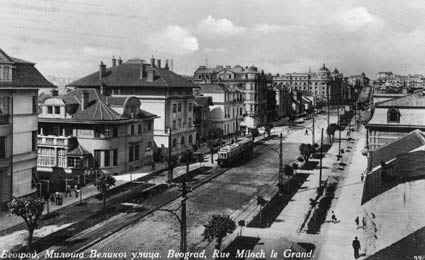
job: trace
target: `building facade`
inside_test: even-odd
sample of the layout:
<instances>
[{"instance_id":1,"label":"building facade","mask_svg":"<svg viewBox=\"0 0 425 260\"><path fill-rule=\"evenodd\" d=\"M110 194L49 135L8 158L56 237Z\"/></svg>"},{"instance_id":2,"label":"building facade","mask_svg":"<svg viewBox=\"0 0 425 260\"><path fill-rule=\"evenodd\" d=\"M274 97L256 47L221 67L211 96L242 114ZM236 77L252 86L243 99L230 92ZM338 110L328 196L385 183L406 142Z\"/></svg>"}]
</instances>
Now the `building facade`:
<instances>
[{"instance_id":1,"label":"building facade","mask_svg":"<svg viewBox=\"0 0 425 260\"><path fill-rule=\"evenodd\" d=\"M61 96L53 96L46 99L41 106L41 112L39 116L38 155L37 169L41 172L52 172L55 167L62 168L68 174L83 174L87 168L97 168L108 174L118 174L133 170L152 163L153 157L153 121L156 116L140 109L140 100L134 97L121 98L107 97L101 95L94 89L80 89Z\"/></svg>"},{"instance_id":2,"label":"building facade","mask_svg":"<svg viewBox=\"0 0 425 260\"><path fill-rule=\"evenodd\" d=\"M372 118L366 125L368 137L368 143L369 151L373 151L384 145L392 142L397 139L406 135L410 132L416 129L423 131L425 131L425 95L421 92L402 97L397 98L375 104Z\"/></svg>"},{"instance_id":3,"label":"building facade","mask_svg":"<svg viewBox=\"0 0 425 260\"><path fill-rule=\"evenodd\" d=\"M93 73L69 84L69 87L82 88L95 88L105 95L113 97L121 97L136 96L141 102L141 109L158 116L159 118L155 120L153 132L155 144L160 153L167 157L169 148L171 148L172 155L180 155L182 152L192 148L196 141L196 132L193 123L193 111L194 101L193 90L196 86L190 81L170 70L167 61L163 67L160 60L152 58L150 64L140 59L131 59L124 63L120 61L117 62L113 60L112 66L108 68L102 62L99 67L99 71Z\"/></svg>"},{"instance_id":4,"label":"building facade","mask_svg":"<svg viewBox=\"0 0 425 260\"><path fill-rule=\"evenodd\" d=\"M32 184L32 177L36 170L37 158L36 147L38 122L37 117L38 112L37 99L39 88L50 88L54 87L51 83L47 81L35 67L33 63L8 56L4 51L0 49L0 205L2 206L14 196L17 197L28 195L35 191Z\"/></svg>"},{"instance_id":5,"label":"building facade","mask_svg":"<svg viewBox=\"0 0 425 260\"><path fill-rule=\"evenodd\" d=\"M241 124L244 119L244 103L243 98L244 92L235 86L222 84L200 84L199 92L204 96L212 98L212 106L210 106L209 119L210 123L209 136L219 135L228 136L234 135L241 131Z\"/></svg>"},{"instance_id":6,"label":"building facade","mask_svg":"<svg viewBox=\"0 0 425 260\"><path fill-rule=\"evenodd\" d=\"M193 80L197 85L210 84L215 84L219 83L229 87L235 87L242 90L244 102L244 117L241 125L247 129L254 129L266 124L270 111L267 103L268 99L268 88L271 88L271 80L263 71L259 71L257 67L253 66L247 67L249 66L243 67L239 65L232 66L218 66L214 67L200 66L194 73Z\"/></svg>"},{"instance_id":7,"label":"building facade","mask_svg":"<svg viewBox=\"0 0 425 260\"><path fill-rule=\"evenodd\" d=\"M194 111L194 124L196 131L197 140L197 144L205 142L209 137L209 130L213 128L210 119L210 108L213 104L212 97L208 96L195 96Z\"/></svg>"},{"instance_id":8,"label":"building facade","mask_svg":"<svg viewBox=\"0 0 425 260\"><path fill-rule=\"evenodd\" d=\"M343 74L336 69L332 72L324 65L316 72L296 73L288 73L281 75L275 75L273 78L274 85L282 89L287 88L290 90L295 90L302 93L302 95L311 96L315 97L314 106L326 105L328 102L332 105L343 104L347 103L351 98L351 94L349 84L344 81Z\"/></svg>"}]
</instances>

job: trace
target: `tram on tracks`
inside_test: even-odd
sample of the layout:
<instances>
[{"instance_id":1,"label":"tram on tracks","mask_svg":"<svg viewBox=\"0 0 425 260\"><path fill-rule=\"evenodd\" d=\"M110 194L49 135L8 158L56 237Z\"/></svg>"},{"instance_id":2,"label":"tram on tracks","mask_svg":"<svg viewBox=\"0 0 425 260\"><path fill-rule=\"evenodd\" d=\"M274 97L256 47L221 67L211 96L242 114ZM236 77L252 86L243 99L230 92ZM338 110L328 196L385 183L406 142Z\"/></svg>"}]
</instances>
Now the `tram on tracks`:
<instances>
[{"instance_id":1,"label":"tram on tracks","mask_svg":"<svg viewBox=\"0 0 425 260\"><path fill-rule=\"evenodd\" d=\"M218 153L218 157L217 161L220 166L229 166L234 165L251 158L253 153L254 143L251 138L243 138L243 139L233 144L227 145L219 149Z\"/></svg>"}]
</instances>

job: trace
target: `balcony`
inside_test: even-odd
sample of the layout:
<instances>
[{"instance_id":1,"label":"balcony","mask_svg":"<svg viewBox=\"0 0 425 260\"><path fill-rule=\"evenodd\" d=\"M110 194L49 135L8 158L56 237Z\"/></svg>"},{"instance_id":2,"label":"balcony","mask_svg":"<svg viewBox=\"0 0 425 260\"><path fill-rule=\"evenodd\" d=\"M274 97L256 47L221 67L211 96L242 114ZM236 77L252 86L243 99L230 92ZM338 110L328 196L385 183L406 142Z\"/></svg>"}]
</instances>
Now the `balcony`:
<instances>
[{"instance_id":1,"label":"balcony","mask_svg":"<svg viewBox=\"0 0 425 260\"><path fill-rule=\"evenodd\" d=\"M7 124L9 124L9 114L0 114L0 125Z\"/></svg>"},{"instance_id":2,"label":"balcony","mask_svg":"<svg viewBox=\"0 0 425 260\"><path fill-rule=\"evenodd\" d=\"M69 140L73 137L58 136L54 136L50 135L46 136L42 135L38 135L37 144L39 146L52 146L69 148L69 146L73 143Z\"/></svg>"}]
</instances>

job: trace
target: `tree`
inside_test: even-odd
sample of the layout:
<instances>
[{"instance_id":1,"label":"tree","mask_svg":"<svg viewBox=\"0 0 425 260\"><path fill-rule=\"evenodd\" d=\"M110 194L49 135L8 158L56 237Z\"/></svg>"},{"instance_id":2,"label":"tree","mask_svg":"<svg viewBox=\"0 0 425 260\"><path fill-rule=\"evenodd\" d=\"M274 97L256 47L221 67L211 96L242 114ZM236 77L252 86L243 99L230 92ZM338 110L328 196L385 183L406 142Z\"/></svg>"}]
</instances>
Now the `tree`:
<instances>
[{"instance_id":1,"label":"tree","mask_svg":"<svg viewBox=\"0 0 425 260\"><path fill-rule=\"evenodd\" d=\"M338 129L338 125L333 123L334 124L331 124L328 126L326 131L329 137L329 140L332 141L333 141L334 137L334 135L337 129Z\"/></svg>"},{"instance_id":2,"label":"tree","mask_svg":"<svg viewBox=\"0 0 425 260\"><path fill-rule=\"evenodd\" d=\"M38 227L38 223L43 211L44 207L44 203L41 199L21 198L13 198L8 204L9 211L13 214L22 217L26 223L29 235L28 236L28 248L31 249L32 245L33 236L34 230Z\"/></svg>"},{"instance_id":3,"label":"tree","mask_svg":"<svg viewBox=\"0 0 425 260\"><path fill-rule=\"evenodd\" d=\"M204 234L203 232L204 239L206 239L210 242L215 239L216 239L216 249L220 249L221 247L222 241L224 237L228 234L230 234L236 229L236 225L234 221L227 215L213 215L210 219L207 225L203 225L205 226Z\"/></svg>"},{"instance_id":4,"label":"tree","mask_svg":"<svg viewBox=\"0 0 425 260\"><path fill-rule=\"evenodd\" d=\"M109 189L113 186L115 185L116 180L112 176L101 173L100 176L97 177L95 184L99 192L102 193L103 203L103 209L107 208L106 207L106 194Z\"/></svg>"},{"instance_id":5,"label":"tree","mask_svg":"<svg viewBox=\"0 0 425 260\"><path fill-rule=\"evenodd\" d=\"M304 143L300 145L299 150L305 161L305 162L309 162L308 161L313 151L313 148L311 144L304 144Z\"/></svg>"}]
</instances>

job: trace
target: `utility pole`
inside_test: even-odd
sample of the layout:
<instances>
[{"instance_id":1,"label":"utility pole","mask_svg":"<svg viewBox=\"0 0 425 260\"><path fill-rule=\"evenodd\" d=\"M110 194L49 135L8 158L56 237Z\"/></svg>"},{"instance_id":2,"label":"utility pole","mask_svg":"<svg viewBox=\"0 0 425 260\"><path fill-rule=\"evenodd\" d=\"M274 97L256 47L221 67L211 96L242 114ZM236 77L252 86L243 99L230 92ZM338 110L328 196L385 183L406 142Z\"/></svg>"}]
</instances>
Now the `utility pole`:
<instances>
[{"instance_id":1,"label":"utility pole","mask_svg":"<svg viewBox=\"0 0 425 260\"><path fill-rule=\"evenodd\" d=\"M180 245L181 251L182 253L186 253L187 249L187 225L186 212L186 208L187 192L186 179L189 173L189 168L191 156L191 152L187 151L186 173L183 178L182 187L182 191L181 212L181 218L180 216L181 222L181 236Z\"/></svg>"},{"instance_id":2,"label":"utility pole","mask_svg":"<svg viewBox=\"0 0 425 260\"><path fill-rule=\"evenodd\" d=\"M340 119L339 104L338 107L338 124L339 134L338 149L338 159L341 158L341 124Z\"/></svg>"},{"instance_id":3,"label":"utility pole","mask_svg":"<svg viewBox=\"0 0 425 260\"><path fill-rule=\"evenodd\" d=\"M328 102L327 106L328 104L327 122L327 126L329 129L330 121L330 97L329 82L327 85L327 104Z\"/></svg>"},{"instance_id":4,"label":"utility pole","mask_svg":"<svg viewBox=\"0 0 425 260\"><path fill-rule=\"evenodd\" d=\"M283 135L284 134L280 133L280 138L279 155L279 173L278 178L279 176L278 184L279 182L279 189L282 189L283 183Z\"/></svg>"},{"instance_id":5,"label":"utility pole","mask_svg":"<svg viewBox=\"0 0 425 260\"><path fill-rule=\"evenodd\" d=\"M312 145L316 144L315 143L315 120L314 113L313 111L312 126Z\"/></svg>"},{"instance_id":6,"label":"utility pole","mask_svg":"<svg viewBox=\"0 0 425 260\"><path fill-rule=\"evenodd\" d=\"M173 179L173 166L171 161L172 151L172 142L171 133L172 129L170 128L168 128L169 133L168 140L168 182L171 183Z\"/></svg>"},{"instance_id":7,"label":"utility pole","mask_svg":"<svg viewBox=\"0 0 425 260\"><path fill-rule=\"evenodd\" d=\"M321 136L320 153L320 162L319 179L319 187L321 187L322 173L322 168L323 152L323 134L324 130L322 127L321 132Z\"/></svg>"}]
</instances>

